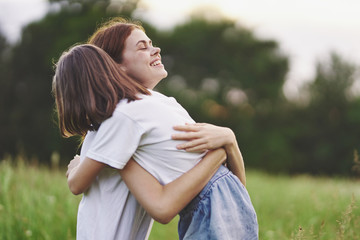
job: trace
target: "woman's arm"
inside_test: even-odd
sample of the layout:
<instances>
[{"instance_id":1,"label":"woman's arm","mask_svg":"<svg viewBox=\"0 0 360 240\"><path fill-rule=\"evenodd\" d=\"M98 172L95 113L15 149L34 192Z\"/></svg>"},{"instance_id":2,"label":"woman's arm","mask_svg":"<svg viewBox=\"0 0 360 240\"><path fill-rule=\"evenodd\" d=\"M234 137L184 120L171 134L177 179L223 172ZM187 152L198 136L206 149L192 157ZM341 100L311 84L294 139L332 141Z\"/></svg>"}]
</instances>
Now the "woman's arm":
<instances>
[{"instance_id":1,"label":"woman's arm","mask_svg":"<svg viewBox=\"0 0 360 240\"><path fill-rule=\"evenodd\" d=\"M226 155L224 149L217 149L219 150L209 151L205 157L194 167L172 182L163 186L149 173L139 165L135 161L131 159L122 170L118 170L121 176L128 187L137 200L152 217L157 221L164 224L168 223L172 219L199 193L226 159ZM76 195L84 192L89 186L105 165L87 157L79 164L79 157L75 157L69 164L67 174L69 187L72 193Z\"/></svg>"},{"instance_id":2,"label":"woman's arm","mask_svg":"<svg viewBox=\"0 0 360 240\"><path fill-rule=\"evenodd\" d=\"M174 181L163 186L156 179L133 160L130 160L122 170L119 170L121 176L132 193L138 201L151 216L157 221L163 224L170 222L205 186L221 165L226 160L226 155L224 149L217 149L219 150L210 151L197 165L187 172L182 175Z\"/></svg>"},{"instance_id":3,"label":"woman's arm","mask_svg":"<svg viewBox=\"0 0 360 240\"><path fill-rule=\"evenodd\" d=\"M239 178L242 183L246 186L246 181L245 168L243 158L237 142L236 137L233 131L229 128L216 126L211 124L201 123L194 124L190 124L178 126L174 126L174 130L183 131L183 133L174 134L172 137L175 140L187 140L187 142L182 144L178 145L178 149L183 149L190 152L193 151L201 151L215 149L222 147L225 149L227 156L227 165L230 170Z\"/></svg>"}]
</instances>

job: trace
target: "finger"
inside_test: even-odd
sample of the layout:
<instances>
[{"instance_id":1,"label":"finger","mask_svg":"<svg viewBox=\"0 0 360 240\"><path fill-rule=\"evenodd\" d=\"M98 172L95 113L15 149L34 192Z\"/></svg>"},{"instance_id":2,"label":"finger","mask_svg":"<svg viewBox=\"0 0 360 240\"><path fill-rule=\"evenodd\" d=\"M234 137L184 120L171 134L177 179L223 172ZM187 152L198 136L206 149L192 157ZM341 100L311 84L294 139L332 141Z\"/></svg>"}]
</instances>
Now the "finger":
<instances>
[{"instance_id":1,"label":"finger","mask_svg":"<svg viewBox=\"0 0 360 240\"><path fill-rule=\"evenodd\" d=\"M185 123L185 125L191 126L191 125L195 126L196 125L202 125L205 123Z\"/></svg>"},{"instance_id":2,"label":"finger","mask_svg":"<svg viewBox=\"0 0 360 240\"><path fill-rule=\"evenodd\" d=\"M197 139L190 141L177 145L177 149L184 149L193 148L200 145L204 145L204 141L201 139Z\"/></svg>"},{"instance_id":3,"label":"finger","mask_svg":"<svg viewBox=\"0 0 360 240\"><path fill-rule=\"evenodd\" d=\"M177 125L173 127L174 130L181 131L191 132L192 131L198 131L198 126L197 126L193 124L191 125Z\"/></svg>"},{"instance_id":4,"label":"finger","mask_svg":"<svg viewBox=\"0 0 360 240\"><path fill-rule=\"evenodd\" d=\"M205 144L201 144L203 145L199 145L192 147L191 147L184 149L188 152L198 152L208 150Z\"/></svg>"},{"instance_id":5,"label":"finger","mask_svg":"<svg viewBox=\"0 0 360 240\"><path fill-rule=\"evenodd\" d=\"M77 165L73 163L75 162L72 162L72 161L68 164L67 168L69 169L73 168L74 165Z\"/></svg>"},{"instance_id":6,"label":"finger","mask_svg":"<svg viewBox=\"0 0 360 240\"><path fill-rule=\"evenodd\" d=\"M195 139L199 137L197 133L193 132L189 132L185 133L180 133L174 134L171 136L173 140L190 140Z\"/></svg>"}]
</instances>

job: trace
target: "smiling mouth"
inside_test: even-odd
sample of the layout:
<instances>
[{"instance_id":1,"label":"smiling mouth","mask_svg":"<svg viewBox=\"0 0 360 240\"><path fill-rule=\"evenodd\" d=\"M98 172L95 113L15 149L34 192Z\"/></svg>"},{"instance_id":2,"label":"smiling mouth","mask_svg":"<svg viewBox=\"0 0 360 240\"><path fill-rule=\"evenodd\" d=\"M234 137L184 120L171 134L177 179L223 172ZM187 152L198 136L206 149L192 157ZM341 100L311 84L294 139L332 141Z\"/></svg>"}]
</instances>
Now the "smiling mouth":
<instances>
[{"instance_id":1,"label":"smiling mouth","mask_svg":"<svg viewBox=\"0 0 360 240\"><path fill-rule=\"evenodd\" d=\"M152 66L156 66L162 64L160 60L157 60L153 62L149 65Z\"/></svg>"}]
</instances>

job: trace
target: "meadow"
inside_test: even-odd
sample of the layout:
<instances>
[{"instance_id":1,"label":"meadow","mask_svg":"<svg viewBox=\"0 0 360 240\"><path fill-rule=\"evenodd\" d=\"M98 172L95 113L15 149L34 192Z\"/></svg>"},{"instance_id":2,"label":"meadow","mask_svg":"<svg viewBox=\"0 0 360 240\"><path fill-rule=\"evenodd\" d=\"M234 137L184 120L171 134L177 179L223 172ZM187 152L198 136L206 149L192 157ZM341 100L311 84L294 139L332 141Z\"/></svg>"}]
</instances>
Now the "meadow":
<instances>
[{"instance_id":1,"label":"meadow","mask_svg":"<svg viewBox=\"0 0 360 240\"><path fill-rule=\"evenodd\" d=\"M360 240L360 181L355 179L316 177L301 175L297 176L277 175L270 175L259 171L247 170L247 187L258 216L260 240L304 239L331 240ZM66 185L65 170L57 167L42 167L35 164L27 164L21 159L10 160L10 158L0 161L0 240L35 239L39 240L44 239L54 240L75 239L77 207L81 197L72 195ZM171 222L166 225L155 223L149 240L168 240L177 239L177 217Z\"/></svg>"}]
</instances>

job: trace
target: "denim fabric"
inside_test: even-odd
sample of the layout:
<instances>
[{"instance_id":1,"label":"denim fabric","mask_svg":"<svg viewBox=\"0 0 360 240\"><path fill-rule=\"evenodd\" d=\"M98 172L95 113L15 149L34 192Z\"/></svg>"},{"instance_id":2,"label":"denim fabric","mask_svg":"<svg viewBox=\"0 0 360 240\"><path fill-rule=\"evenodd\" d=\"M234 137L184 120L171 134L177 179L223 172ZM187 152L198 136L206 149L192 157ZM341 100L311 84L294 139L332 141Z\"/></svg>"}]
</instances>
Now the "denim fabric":
<instances>
[{"instance_id":1,"label":"denim fabric","mask_svg":"<svg viewBox=\"0 0 360 240\"><path fill-rule=\"evenodd\" d=\"M258 239L258 226L256 214L251 202L250 197L245 187L236 176L225 167L221 166L220 168L204 188L180 213L180 218L178 226L179 239L210 240L249 240Z\"/></svg>"}]
</instances>

